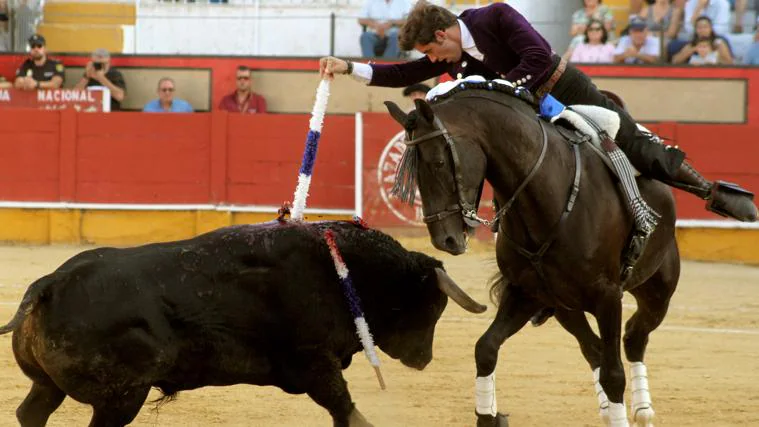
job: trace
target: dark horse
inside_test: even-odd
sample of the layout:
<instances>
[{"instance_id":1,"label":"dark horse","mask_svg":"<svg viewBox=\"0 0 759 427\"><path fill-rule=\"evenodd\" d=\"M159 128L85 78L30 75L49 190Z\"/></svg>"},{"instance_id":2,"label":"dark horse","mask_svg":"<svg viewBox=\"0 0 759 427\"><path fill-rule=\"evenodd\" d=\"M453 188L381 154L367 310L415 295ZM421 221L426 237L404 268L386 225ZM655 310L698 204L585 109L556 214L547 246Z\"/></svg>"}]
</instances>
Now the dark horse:
<instances>
[{"instance_id":1,"label":"dark horse","mask_svg":"<svg viewBox=\"0 0 759 427\"><path fill-rule=\"evenodd\" d=\"M428 102L416 100L416 110L407 115L392 102L385 103L391 114L408 132L406 168L411 181L402 189L407 194L417 178L427 225L434 247L452 254L462 254L466 248L466 233L476 208L484 179L490 183L500 210L496 252L500 275L492 287L499 306L494 321L478 341L475 350L477 377L476 389L478 426L506 426L509 420L496 409L494 373L500 346L537 314L551 309L560 324L578 340L582 353L593 371L602 416L607 425L628 426L624 403L625 375L620 352L620 338L632 367L633 418L638 425L649 425L653 414L643 359L650 332L661 324L679 279L680 261L675 236L675 207L672 193L666 184L640 177L636 180L647 203L662 217L632 275L623 284L619 270L634 222L615 176L587 143L573 147L553 125L537 118L531 94L504 86L486 82L466 84ZM624 338L621 333L623 291L629 291L637 300L637 310L626 324ZM591 329L584 313L595 315L601 338Z\"/></svg>"}]
</instances>

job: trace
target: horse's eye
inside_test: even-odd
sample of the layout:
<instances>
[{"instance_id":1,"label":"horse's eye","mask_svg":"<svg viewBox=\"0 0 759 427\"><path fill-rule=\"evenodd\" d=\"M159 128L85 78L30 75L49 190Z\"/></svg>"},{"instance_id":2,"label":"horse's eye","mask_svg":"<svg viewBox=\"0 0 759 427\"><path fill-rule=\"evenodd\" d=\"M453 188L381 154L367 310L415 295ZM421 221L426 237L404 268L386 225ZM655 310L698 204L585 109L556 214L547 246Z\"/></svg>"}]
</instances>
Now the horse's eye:
<instances>
[{"instance_id":1,"label":"horse's eye","mask_svg":"<svg viewBox=\"0 0 759 427\"><path fill-rule=\"evenodd\" d=\"M439 160L434 163L434 164L436 168L443 168L445 165L445 161L443 160Z\"/></svg>"}]
</instances>

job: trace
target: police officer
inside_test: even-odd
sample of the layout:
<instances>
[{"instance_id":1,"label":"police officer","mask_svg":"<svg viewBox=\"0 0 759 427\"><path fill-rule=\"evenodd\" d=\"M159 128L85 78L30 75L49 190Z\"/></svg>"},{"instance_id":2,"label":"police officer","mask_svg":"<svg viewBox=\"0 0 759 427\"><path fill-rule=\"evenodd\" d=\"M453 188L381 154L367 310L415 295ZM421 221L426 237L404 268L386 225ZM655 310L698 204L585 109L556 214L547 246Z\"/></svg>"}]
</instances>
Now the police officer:
<instances>
[{"instance_id":1,"label":"police officer","mask_svg":"<svg viewBox=\"0 0 759 427\"><path fill-rule=\"evenodd\" d=\"M48 58L46 50L44 37L38 34L30 36L28 42L30 50L29 56L16 71L16 78L14 84L14 88L25 90L50 89L56 89L62 86L64 79L64 65L58 61Z\"/></svg>"}]
</instances>

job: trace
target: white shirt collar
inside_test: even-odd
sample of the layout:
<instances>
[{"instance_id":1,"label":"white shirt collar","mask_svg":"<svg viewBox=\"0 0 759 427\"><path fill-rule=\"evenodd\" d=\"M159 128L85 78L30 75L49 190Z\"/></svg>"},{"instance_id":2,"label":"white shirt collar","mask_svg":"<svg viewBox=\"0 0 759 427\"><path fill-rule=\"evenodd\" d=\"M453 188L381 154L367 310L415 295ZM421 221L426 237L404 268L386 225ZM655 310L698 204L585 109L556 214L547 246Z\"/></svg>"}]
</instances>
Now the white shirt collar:
<instances>
[{"instance_id":1,"label":"white shirt collar","mask_svg":"<svg viewBox=\"0 0 759 427\"><path fill-rule=\"evenodd\" d=\"M458 19L458 22L460 30L461 41L462 49L467 53L473 57L481 61L483 60L484 56L477 48L474 40L470 32L467 27L462 20Z\"/></svg>"}]
</instances>

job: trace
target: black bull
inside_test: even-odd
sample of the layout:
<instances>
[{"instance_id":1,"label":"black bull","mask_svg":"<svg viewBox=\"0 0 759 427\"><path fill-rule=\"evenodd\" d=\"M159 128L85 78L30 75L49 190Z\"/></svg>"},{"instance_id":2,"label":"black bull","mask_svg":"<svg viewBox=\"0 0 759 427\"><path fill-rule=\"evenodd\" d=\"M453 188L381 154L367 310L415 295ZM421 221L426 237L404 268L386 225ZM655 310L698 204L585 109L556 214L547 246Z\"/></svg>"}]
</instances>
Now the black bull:
<instances>
[{"instance_id":1,"label":"black bull","mask_svg":"<svg viewBox=\"0 0 759 427\"><path fill-rule=\"evenodd\" d=\"M228 227L187 240L124 249L100 248L80 253L29 287L13 320L0 329L0 335L13 331L13 350L20 368L34 382L31 391L16 412L22 426L42 426L67 396L94 407L91 426L122 426L130 423L139 412L152 386L160 389L166 399L185 389L238 384L273 385L293 394L305 393L331 413L335 425L368 425L354 405L341 372L361 348L351 314L322 233L327 229L333 230L377 345L388 355L415 369L422 369L431 361L434 328L447 303L446 294L469 311L481 312L485 309L466 295L444 272L442 262L421 253L408 251L386 234L348 222L274 223Z\"/></svg>"}]
</instances>

